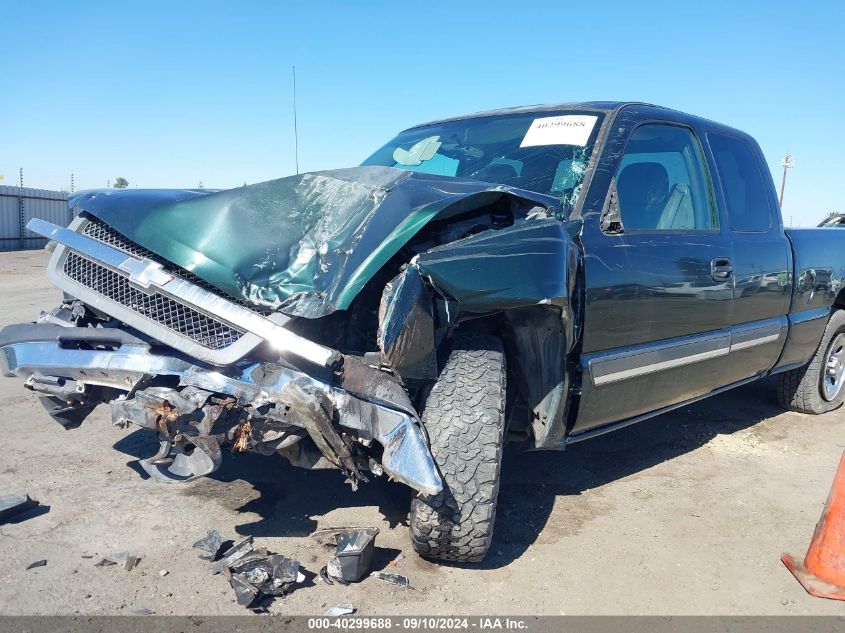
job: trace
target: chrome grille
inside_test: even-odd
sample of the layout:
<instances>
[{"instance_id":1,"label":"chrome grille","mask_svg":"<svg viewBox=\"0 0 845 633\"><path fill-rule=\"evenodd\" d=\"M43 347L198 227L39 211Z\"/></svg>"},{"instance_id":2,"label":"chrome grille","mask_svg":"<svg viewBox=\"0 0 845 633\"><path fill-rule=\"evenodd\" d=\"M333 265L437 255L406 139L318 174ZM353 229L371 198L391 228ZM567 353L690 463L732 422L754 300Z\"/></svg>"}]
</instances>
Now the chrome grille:
<instances>
[{"instance_id":1,"label":"chrome grille","mask_svg":"<svg viewBox=\"0 0 845 633\"><path fill-rule=\"evenodd\" d=\"M153 253L132 242L116 231L107 225L98 220L90 220L82 230L82 234L107 245L139 258L160 259Z\"/></svg>"},{"instance_id":2,"label":"chrome grille","mask_svg":"<svg viewBox=\"0 0 845 633\"><path fill-rule=\"evenodd\" d=\"M245 333L241 331L158 293L147 294L133 287L129 282L128 278L82 256L75 252L69 251L63 267L64 272L69 278L159 324L209 349L216 350L224 349L237 341ZM141 250L130 254L143 257Z\"/></svg>"}]
</instances>

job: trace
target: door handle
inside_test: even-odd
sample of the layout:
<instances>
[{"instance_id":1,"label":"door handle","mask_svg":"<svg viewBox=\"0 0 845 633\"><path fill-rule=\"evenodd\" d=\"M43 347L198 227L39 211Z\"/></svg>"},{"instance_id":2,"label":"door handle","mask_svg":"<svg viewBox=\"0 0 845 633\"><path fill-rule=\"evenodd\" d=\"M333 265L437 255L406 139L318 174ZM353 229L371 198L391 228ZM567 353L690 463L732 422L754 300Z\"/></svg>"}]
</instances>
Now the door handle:
<instances>
[{"instance_id":1,"label":"door handle","mask_svg":"<svg viewBox=\"0 0 845 633\"><path fill-rule=\"evenodd\" d=\"M733 277L734 269L731 260L728 258L721 257L719 258L714 258L711 262L711 277L714 281L721 282L729 280Z\"/></svg>"}]
</instances>

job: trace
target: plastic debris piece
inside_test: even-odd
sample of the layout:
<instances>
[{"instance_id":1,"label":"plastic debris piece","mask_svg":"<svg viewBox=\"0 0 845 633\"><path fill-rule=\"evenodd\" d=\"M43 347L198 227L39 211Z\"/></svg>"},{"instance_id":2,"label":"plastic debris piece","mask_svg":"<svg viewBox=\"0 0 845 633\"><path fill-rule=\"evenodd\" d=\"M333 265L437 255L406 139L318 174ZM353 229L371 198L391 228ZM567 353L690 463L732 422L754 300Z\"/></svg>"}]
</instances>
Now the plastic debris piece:
<instances>
[{"instance_id":1,"label":"plastic debris piece","mask_svg":"<svg viewBox=\"0 0 845 633\"><path fill-rule=\"evenodd\" d=\"M273 554L256 559L252 559L227 570L231 570L230 584L235 589L237 602L243 606L248 607L262 597L268 596L279 597L291 592L295 584L303 582L305 578L301 573L299 562L280 555Z\"/></svg>"},{"instance_id":2,"label":"plastic debris piece","mask_svg":"<svg viewBox=\"0 0 845 633\"><path fill-rule=\"evenodd\" d=\"M118 552L102 559L94 566L101 567L115 565L119 565L129 572L140 562L141 557L131 555L127 552Z\"/></svg>"},{"instance_id":3,"label":"plastic debris piece","mask_svg":"<svg viewBox=\"0 0 845 633\"><path fill-rule=\"evenodd\" d=\"M160 570L159 573L160 576L163 577L167 576L169 573L169 571L167 570Z\"/></svg>"},{"instance_id":4,"label":"plastic debris piece","mask_svg":"<svg viewBox=\"0 0 845 633\"><path fill-rule=\"evenodd\" d=\"M234 545L229 549L223 553L222 558L211 565L211 574L217 574L225 569L234 565L234 563L249 553L253 551L253 537L250 536L242 541Z\"/></svg>"},{"instance_id":5,"label":"plastic debris piece","mask_svg":"<svg viewBox=\"0 0 845 633\"><path fill-rule=\"evenodd\" d=\"M354 614L356 610L352 605L340 605L329 609L325 612L325 616L330 617L337 617Z\"/></svg>"},{"instance_id":6,"label":"plastic debris piece","mask_svg":"<svg viewBox=\"0 0 845 633\"><path fill-rule=\"evenodd\" d=\"M356 529L336 534L336 555L329 561L328 571L331 576L339 577L348 582L359 582L369 571L375 545L375 539L379 532L377 527ZM339 567L339 574L334 573L334 564L336 560Z\"/></svg>"},{"instance_id":7,"label":"plastic debris piece","mask_svg":"<svg viewBox=\"0 0 845 633\"><path fill-rule=\"evenodd\" d=\"M351 583L343 578L340 562L336 556L332 556L326 565L320 571L320 576L327 584L331 585L336 582L343 585L347 585Z\"/></svg>"},{"instance_id":8,"label":"plastic debris piece","mask_svg":"<svg viewBox=\"0 0 845 633\"><path fill-rule=\"evenodd\" d=\"M266 610L266 603L274 597L282 596L292 591L295 585L305 581L305 576L301 573L299 562L277 554L269 554L265 547L255 548L253 538L251 535L222 553L221 558L211 564L212 574L224 573L236 595L236 601L242 606L257 610ZM222 537L214 530L209 530L207 537L193 545L202 551L201 558L216 557Z\"/></svg>"},{"instance_id":9,"label":"plastic debris piece","mask_svg":"<svg viewBox=\"0 0 845 633\"><path fill-rule=\"evenodd\" d=\"M351 531L357 530L362 528L350 526L351 527L333 527L321 528L316 530L310 534L310 537L316 541L321 545L327 547L335 548L337 542L336 538L338 534Z\"/></svg>"},{"instance_id":10,"label":"plastic debris piece","mask_svg":"<svg viewBox=\"0 0 845 633\"><path fill-rule=\"evenodd\" d=\"M369 575L379 580L393 584L397 586L406 587L410 587L410 582L407 577L395 574L379 571L374 571Z\"/></svg>"},{"instance_id":11,"label":"plastic debris piece","mask_svg":"<svg viewBox=\"0 0 845 633\"><path fill-rule=\"evenodd\" d=\"M35 569L33 568L43 567L47 565L47 561L46 559L42 559L34 562L27 566L25 570Z\"/></svg>"},{"instance_id":12,"label":"plastic debris piece","mask_svg":"<svg viewBox=\"0 0 845 633\"><path fill-rule=\"evenodd\" d=\"M334 580L328 576L327 570L327 566L323 566L325 567L321 568L318 575L325 584L332 585L334 584Z\"/></svg>"},{"instance_id":13,"label":"plastic debris piece","mask_svg":"<svg viewBox=\"0 0 845 633\"><path fill-rule=\"evenodd\" d=\"M230 580L230 584L235 591L236 597L238 604L245 607L249 607L257 597L259 593L259 589L250 583L243 574L233 574Z\"/></svg>"},{"instance_id":14,"label":"plastic debris piece","mask_svg":"<svg viewBox=\"0 0 845 633\"><path fill-rule=\"evenodd\" d=\"M246 581L253 585L260 585L266 582L270 579L269 573L264 569L260 567L256 567L242 574Z\"/></svg>"},{"instance_id":15,"label":"plastic debris piece","mask_svg":"<svg viewBox=\"0 0 845 633\"><path fill-rule=\"evenodd\" d=\"M17 491L12 493L0 496L0 523L3 523L16 516L39 505L38 501L31 499L27 493Z\"/></svg>"},{"instance_id":16,"label":"plastic debris piece","mask_svg":"<svg viewBox=\"0 0 845 633\"><path fill-rule=\"evenodd\" d=\"M155 611L144 607L138 607L136 608L132 608L131 611L134 615L143 616L147 616L155 614Z\"/></svg>"},{"instance_id":17,"label":"plastic debris piece","mask_svg":"<svg viewBox=\"0 0 845 633\"><path fill-rule=\"evenodd\" d=\"M259 589L265 594L275 596L280 596L290 592L295 584L303 582L304 578L300 571L300 566L299 562L280 555L272 555L267 557L267 564L270 569L269 579L264 584L259 585Z\"/></svg>"},{"instance_id":18,"label":"plastic debris piece","mask_svg":"<svg viewBox=\"0 0 845 633\"><path fill-rule=\"evenodd\" d=\"M223 543L223 539L216 529L209 529L205 538L200 539L193 544L193 547L200 550L199 556L201 559L215 561Z\"/></svg>"}]
</instances>

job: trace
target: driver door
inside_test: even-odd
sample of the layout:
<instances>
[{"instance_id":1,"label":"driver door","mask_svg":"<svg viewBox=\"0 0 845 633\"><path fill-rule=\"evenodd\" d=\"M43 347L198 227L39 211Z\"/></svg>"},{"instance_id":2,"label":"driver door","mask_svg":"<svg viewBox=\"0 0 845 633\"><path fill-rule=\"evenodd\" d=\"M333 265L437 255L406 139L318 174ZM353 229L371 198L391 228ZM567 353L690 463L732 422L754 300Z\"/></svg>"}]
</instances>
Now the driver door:
<instances>
[{"instance_id":1,"label":"driver door","mask_svg":"<svg viewBox=\"0 0 845 633\"><path fill-rule=\"evenodd\" d=\"M644 122L633 121L624 152L611 168L621 217L622 232L604 232L595 214L585 218L584 237L586 292L582 360L582 395L572 434L634 418L706 393L724 384L721 364L730 347L730 328L734 285L731 242L722 226L702 145L695 130L681 121L655 121L647 116Z\"/></svg>"}]
</instances>

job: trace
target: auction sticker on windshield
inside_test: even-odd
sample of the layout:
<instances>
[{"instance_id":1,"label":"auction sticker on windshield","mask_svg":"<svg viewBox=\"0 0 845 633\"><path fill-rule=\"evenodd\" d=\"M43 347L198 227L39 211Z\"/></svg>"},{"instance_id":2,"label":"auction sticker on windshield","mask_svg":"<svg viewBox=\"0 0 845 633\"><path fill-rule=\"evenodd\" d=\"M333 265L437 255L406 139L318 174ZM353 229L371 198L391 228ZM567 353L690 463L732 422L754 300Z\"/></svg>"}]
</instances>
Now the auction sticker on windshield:
<instances>
[{"instance_id":1,"label":"auction sticker on windshield","mask_svg":"<svg viewBox=\"0 0 845 633\"><path fill-rule=\"evenodd\" d=\"M585 146L598 117L590 115L562 115L557 116L534 119L519 147L528 147L548 145L564 145Z\"/></svg>"}]
</instances>

